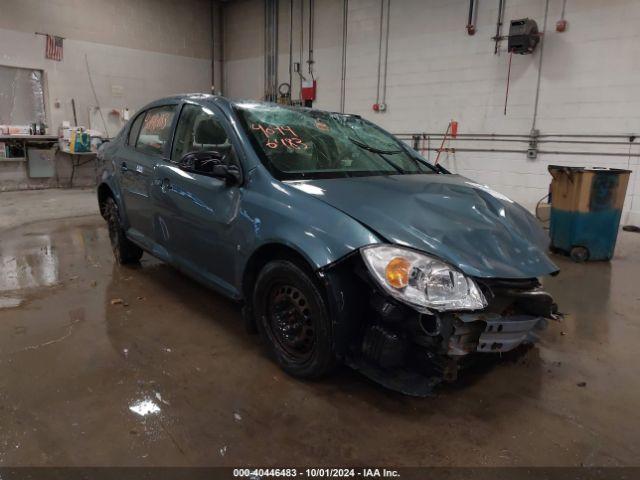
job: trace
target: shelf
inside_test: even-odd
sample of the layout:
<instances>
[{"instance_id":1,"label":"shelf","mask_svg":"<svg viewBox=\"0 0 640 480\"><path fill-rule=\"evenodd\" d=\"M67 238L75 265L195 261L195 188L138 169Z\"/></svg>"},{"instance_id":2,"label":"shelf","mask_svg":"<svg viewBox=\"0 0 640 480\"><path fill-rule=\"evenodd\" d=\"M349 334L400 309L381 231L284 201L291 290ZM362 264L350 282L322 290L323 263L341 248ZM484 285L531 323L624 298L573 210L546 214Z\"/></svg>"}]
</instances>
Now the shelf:
<instances>
[{"instance_id":1,"label":"shelf","mask_svg":"<svg viewBox=\"0 0 640 480\"><path fill-rule=\"evenodd\" d=\"M76 156L92 156L90 155L96 156L98 152L71 152L67 150L65 150L59 149L59 152L67 155Z\"/></svg>"},{"instance_id":2,"label":"shelf","mask_svg":"<svg viewBox=\"0 0 640 480\"><path fill-rule=\"evenodd\" d=\"M58 136L54 135L0 135L0 142L8 141L13 140L17 140L31 142L51 142L58 141Z\"/></svg>"},{"instance_id":3,"label":"shelf","mask_svg":"<svg viewBox=\"0 0 640 480\"><path fill-rule=\"evenodd\" d=\"M27 158L23 157L0 157L0 163L5 162L25 162Z\"/></svg>"}]
</instances>

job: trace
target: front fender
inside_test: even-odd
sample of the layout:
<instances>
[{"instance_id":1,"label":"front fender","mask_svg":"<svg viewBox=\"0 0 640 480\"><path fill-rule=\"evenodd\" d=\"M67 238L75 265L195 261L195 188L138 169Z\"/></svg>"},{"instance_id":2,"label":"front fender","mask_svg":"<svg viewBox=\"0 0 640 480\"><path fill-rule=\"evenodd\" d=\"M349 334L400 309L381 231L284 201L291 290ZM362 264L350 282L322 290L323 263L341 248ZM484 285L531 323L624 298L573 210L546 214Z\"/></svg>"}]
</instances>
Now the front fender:
<instances>
[{"instance_id":1,"label":"front fender","mask_svg":"<svg viewBox=\"0 0 640 480\"><path fill-rule=\"evenodd\" d=\"M253 224L253 239L244 247L247 254L240 263L236 278L241 281L245 267L252 253L267 244L280 244L291 248L303 256L315 271L339 260L360 247L382 241L375 233L351 217L331 206L290 186L269 177L267 173L257 167L250 176L243 201L243 210L239 213Z\"/></svg>"}]
</instances>

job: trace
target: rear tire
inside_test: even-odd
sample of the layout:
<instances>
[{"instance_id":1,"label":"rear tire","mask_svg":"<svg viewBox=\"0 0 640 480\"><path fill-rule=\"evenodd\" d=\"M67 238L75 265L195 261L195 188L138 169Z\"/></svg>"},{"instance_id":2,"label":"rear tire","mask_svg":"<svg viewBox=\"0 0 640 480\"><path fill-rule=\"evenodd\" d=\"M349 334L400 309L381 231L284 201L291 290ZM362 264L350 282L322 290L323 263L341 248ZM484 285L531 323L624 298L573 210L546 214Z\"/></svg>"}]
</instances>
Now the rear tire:
<instances>
[{"instance_id":1,"label":"rear tire","mask_svg":"<svg viewBox=\"0 0 640 480\"><path fill-rule=\"evenodd\" d=\"M333 347L332 329L327 306L320 289L309 275L297 265L288 260L274 260L265 265L258 276L253 293L253 306L258 330L269 350L283 370L295 377L306 378L317 378L330 372L336 364L336 357Z\"/></svg>"},{"instance_id":2,"label":"rear tire","mask_svg":"<svg viewBox=\"0 0 640 480\"><path fill-rule=\"evenodd\" d=\"M105 217L107 222L112 249L117 263L122 264L138 263L144 252L142 249L129 240L126 236L124 231L121 226L118 207L113 197L106 198L104 207Z\"/></svg>"}]
</instances>

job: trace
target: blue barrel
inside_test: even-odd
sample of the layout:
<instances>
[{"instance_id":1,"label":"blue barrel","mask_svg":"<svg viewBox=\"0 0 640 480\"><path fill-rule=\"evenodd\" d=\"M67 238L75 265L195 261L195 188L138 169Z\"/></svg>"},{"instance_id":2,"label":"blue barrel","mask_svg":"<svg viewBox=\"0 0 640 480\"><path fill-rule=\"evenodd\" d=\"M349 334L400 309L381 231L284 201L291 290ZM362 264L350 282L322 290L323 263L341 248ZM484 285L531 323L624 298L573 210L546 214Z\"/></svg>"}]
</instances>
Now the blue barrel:
<instances>
[{"instance_id":1,"label":"blue barrel","mask_svg":"<svg viewBox=\"0 0 640 480\"><path fill-rule=\"evenodd\" d=\"M548 169L553 178L551 185L551 206L550 225L551 251L570 255L574 261L600 260L608 260L613 257L630 171L619 169L574 167L550 165Z\"/></svg>"}]
</instances>

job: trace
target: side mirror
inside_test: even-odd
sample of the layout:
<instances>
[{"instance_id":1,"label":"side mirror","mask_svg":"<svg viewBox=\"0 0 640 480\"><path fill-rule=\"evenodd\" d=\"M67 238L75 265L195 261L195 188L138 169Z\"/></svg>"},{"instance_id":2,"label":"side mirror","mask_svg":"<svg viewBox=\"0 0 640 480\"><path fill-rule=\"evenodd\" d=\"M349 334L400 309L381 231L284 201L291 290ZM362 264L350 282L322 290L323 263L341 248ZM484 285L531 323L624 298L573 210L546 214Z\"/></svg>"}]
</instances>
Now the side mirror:
<instances>
[{"instance_id":1,"label":"side mirror","mask_svg":"<svg viewBox=\"0 0 640 480\"><path fill-rule=\"evenodd\" d=\"M240 182L240 170L236 165L227 163L227 156L222 153L215 151L201 151L188 153L182 157L178 163L178 167L183 170L189 172L221 179L225 180L227 184L236 184Z\"/></svg>"}]
</instances>

